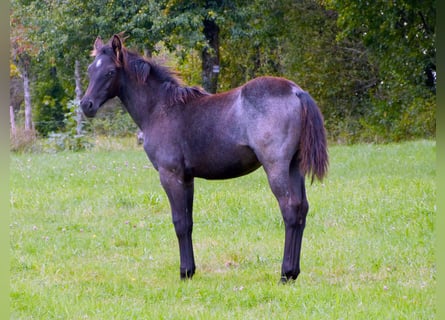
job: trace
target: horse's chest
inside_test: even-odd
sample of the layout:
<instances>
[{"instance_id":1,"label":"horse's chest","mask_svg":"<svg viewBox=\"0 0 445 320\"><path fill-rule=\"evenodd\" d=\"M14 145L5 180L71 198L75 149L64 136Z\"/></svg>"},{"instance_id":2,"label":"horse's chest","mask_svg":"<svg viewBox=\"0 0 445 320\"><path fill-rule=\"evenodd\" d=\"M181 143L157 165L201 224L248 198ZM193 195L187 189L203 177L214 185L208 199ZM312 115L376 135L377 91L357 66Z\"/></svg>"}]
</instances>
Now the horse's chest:
<instances>
[{"instance_id":1,"label":"horse's chest","mask_svg":"<svg viewBox=\"0 0 445 320\"><path fill-rule=\"evenodd\" d=\"M182 149L181 142L169 133L161 133L157 132L156 134L152 133L145 134L144 139L144 149L149 159L152 163L157 170L160 166L167 168L171 167L176 168L182 165L184 157Z\"/></svg>"}]
</instances>

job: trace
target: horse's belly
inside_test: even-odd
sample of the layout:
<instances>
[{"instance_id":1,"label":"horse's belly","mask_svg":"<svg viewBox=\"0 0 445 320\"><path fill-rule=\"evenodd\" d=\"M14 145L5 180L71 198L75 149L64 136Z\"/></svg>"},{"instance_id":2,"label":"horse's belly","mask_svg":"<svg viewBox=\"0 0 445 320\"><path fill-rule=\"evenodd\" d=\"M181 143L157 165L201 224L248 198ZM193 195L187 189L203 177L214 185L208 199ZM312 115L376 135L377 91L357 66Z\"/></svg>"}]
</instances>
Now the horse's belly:
<instances>
[{"instance_id":1,"label":"horse's belly","mask_svg":"<svg viewBox=\"0 0 445 320\"><path fill-rule=\"evenodd\" d=\"M242 176L252 172L261 166L259 162L254 165L248 167L236 164L229 166L219 167L215 167L210 170L200 168L194 171L194 176L197 177L212 180L228 179Z\"/></svg>"},{"instance_id":2,"label":"horse's belly","mask_svg":"<svg viewBox=\"0 0 445 320\"><path fill-rule=\"evenodd\" d=\"M256 156L250 148L244 148L246 149L230 150L221 150L212 154L205 155L204 153L197 159L191 169L195 177L210 179L226 179L233 178L245 175L259 168L261 165Z\"/></svg>"}]
</instances>

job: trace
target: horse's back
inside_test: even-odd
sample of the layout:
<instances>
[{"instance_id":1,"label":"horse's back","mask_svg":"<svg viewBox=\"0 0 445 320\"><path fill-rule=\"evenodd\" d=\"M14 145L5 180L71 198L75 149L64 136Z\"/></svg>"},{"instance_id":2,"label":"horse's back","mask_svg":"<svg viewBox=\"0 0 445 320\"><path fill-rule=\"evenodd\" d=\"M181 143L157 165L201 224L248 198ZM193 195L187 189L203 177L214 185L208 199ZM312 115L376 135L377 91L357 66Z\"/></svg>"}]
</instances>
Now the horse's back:
<instances>
[{"instance_id":1,"label":"horse's back","mask_svg":"<svg viewBox=\"0 0 445 320\"><path fill-rule=\"evenodd\" d=\"M290 96L294 96L299 92L303 91L300 87L290 80L280 77L267 76L263 76L251 80L246 83L240 87L242 95L242 98L253 102L258 103L259 99L270 97L278 97L282 98Z\"/></svg>"}]
</instances>

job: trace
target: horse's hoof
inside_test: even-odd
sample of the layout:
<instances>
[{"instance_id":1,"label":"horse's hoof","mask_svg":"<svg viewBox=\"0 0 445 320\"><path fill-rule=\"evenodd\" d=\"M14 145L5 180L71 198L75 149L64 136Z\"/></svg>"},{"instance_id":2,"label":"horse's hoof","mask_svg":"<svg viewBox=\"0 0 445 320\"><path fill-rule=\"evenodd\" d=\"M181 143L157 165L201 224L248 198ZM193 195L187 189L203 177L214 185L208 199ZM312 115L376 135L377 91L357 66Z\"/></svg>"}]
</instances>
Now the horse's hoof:
<instances>
[{"instance_id":1,"label":"horse's hoof","mask_svg":"<svg viewBox=\"0 0 445 320\"><path fill-rule=\"evenodd\" d=\"M184 269L186 270L180 270L180 279L183 280L192 279L193 276L195 272L195 270L190 270Z\"/></svg>"},{"instance_id":2,"label":"horse's hoof","mask_svg":"<svg viewBox=\"0 0 445 320\"><path fill-rule=\"evenodd\" d=\"M296 278L297 280L298 275L292 275L290 276L282 275L280 279L280 284L285 284L295 282Z\"/></svg>"},{"instance_id":3,"label":"horse's hoof","mask_svg":"<svg viewBox=\"0 0 445 320\"><path fill-rule=\"evenodd\" d=\"M281 276L279 283L282 284L286 284L288 281L287 277L283 276Z\"/></svg>"}]
</instances>

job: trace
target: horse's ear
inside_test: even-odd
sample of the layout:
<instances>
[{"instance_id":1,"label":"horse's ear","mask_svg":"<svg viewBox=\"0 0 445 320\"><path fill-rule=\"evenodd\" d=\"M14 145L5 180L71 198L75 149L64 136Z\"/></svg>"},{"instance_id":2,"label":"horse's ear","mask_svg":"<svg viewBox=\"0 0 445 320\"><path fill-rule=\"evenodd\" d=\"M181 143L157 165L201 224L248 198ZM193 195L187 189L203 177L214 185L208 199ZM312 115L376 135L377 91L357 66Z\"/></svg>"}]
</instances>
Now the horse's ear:
<instances>
[{"instance_id":1,"label":"horse's ear","mask_svg":"<svg viewBox=\"0 0 445 320\"><path fill-rule=\"evenodd\" d=\"M120 61L122 56L122 51L123 45L120 36L115 34L113 37L112 42L112 48L115 54L118 61Z\"/></svg>"},{"instance_id":2,"label":"horse's ear","mask_svg":"<svg viewBox=\"0 0 445 320\"><path fill-rule=\"evenodd\" d=\"M103 44L102 40L100 36L98 36L95 41L94 44L94 50L96 51L100 50L103 46Z\"/></svg>"}]
</instances>

